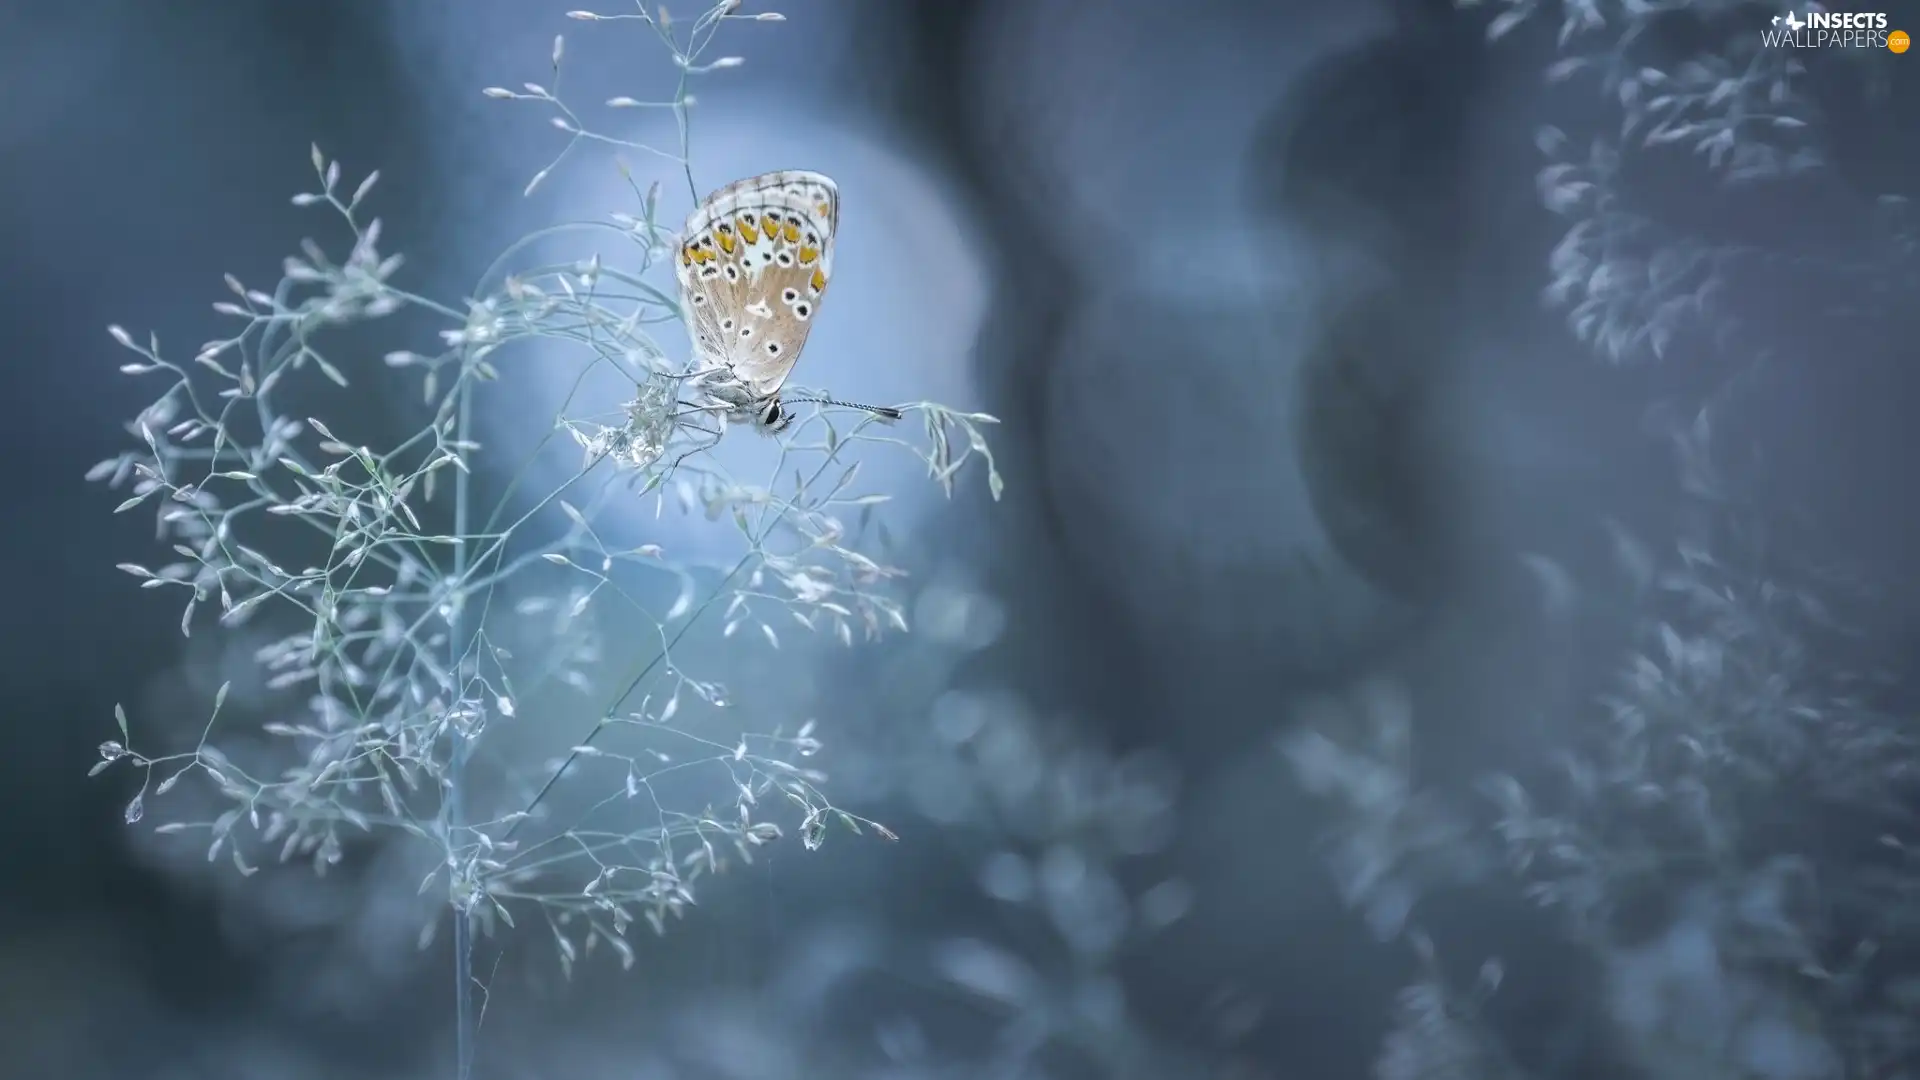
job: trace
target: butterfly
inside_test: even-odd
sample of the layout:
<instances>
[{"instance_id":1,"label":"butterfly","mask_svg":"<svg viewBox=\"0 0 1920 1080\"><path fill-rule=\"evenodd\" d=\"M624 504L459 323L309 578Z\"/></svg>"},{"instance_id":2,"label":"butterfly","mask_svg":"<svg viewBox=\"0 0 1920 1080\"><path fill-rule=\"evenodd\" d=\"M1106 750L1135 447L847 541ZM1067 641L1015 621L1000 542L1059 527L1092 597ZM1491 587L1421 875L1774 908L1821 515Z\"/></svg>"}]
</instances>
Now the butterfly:
<instances>
[{"instance_id":1,"label":"butterfly","mask_svg":"<svg viewBox=\"0 0 1920 1080\"><path fill-rule=\"evenodd\" d=\"M831 278L840 197L834 180L819 173L786 169L733 182L702 199L685 222L677 255L677 280L705 396L731 422L752 422L765 433L776 433L795 419L780 395L802 352ZM888 419L900 419L900 410L813 398L790 399L862 409Z\"/></svg>"}]
</instances>

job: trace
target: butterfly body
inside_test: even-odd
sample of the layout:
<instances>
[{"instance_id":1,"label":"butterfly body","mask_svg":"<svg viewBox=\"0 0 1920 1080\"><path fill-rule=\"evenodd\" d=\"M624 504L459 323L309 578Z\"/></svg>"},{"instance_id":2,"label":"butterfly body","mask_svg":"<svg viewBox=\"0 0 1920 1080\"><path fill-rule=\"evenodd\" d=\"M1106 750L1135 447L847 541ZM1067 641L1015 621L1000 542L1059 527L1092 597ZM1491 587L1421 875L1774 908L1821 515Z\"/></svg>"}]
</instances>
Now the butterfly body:
<instances>
[{"instance_id":1,"label":"butterfly body","mask_svg":"<svg viewBox=\"0 0 1920 1080\"><path fill-rule=\"evenodd\" d=\"M783 407L779 396L804 347L832 273L833 245L838 224L839 198L835 182L820 173L790 170L764 174L728 184L701 201L686 221L676 259L677 280L696 357L703 372L696 386L730 422L751 422L764 431L777 432L789 424L793 415Z\"/></svg>"}]
</instances>

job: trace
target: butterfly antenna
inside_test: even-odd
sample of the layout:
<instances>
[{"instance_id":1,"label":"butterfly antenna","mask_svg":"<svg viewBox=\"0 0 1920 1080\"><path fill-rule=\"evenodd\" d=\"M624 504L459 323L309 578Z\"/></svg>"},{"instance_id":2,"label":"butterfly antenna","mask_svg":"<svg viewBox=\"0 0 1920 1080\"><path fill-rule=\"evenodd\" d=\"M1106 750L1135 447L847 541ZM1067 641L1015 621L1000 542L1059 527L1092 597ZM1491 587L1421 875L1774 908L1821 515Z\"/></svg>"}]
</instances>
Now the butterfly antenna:
<instances>
[{"instance_id":1,"label":"butterfly antenna","mask_svg":"<svg viewBox=\"0 0 1920 1080\"><path fill-rule=\"evenodd\" d=\"M901 420L904 414L899 408L854 403L823 397L798 397L784 399L796 403L811 403L853 409L867 412L888 420Z\"/></svg>"}]
</instances>

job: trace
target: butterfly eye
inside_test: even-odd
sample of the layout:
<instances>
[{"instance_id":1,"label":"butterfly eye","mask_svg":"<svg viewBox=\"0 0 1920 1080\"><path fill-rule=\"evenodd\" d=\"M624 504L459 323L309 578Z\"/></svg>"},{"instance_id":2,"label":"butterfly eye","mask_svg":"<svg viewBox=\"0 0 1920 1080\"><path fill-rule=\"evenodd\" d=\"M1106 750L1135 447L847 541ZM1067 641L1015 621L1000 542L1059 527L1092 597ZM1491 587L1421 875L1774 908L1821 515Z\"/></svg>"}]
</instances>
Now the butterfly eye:
<instances>
[{"instance_id":1,"label":"butterfly eye","mask_svg":"<svg viewBox=\"0 0 1920 1080\"><path fill-rule=\"evenodd\" d=\"M785 303L789 304L793 304L799 297L798 291L792 288L788 288L783 291L782 297Z\"/></svg>"},{"instance_id":2,"label":"butterfly eye","mask_svg":"<svg viewBox=\"0 0 1920 1080\"><path fill-rule=\"evenodd\" d=\"M795 305L793 310L798 317L803 320L807 319L810 316L811 306L803 302Z\"/></svg>"}]
</instances>

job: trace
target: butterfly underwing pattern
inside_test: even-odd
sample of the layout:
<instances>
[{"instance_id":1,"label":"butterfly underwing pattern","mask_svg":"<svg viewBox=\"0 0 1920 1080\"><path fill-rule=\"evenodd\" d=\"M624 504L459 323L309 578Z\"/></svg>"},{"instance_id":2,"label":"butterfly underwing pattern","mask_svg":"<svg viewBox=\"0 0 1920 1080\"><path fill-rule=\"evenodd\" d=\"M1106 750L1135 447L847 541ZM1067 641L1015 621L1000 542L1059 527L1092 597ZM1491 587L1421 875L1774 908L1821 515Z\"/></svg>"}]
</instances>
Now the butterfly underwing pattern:
<instances>
[{"instance_id":1,"label":"butterfly underwing pattern","mask_svg":"<svg viewBox=\"0 0 1920 1080\"><path fill-rule=\"evenodd\" d=\"M782 407L779 394L801 354L829 282L839 208L838 186L820 173L788 170L768 173L728 184L700 202L686 221L677 258L677 279L698 365L709 372L700 385L730 420L754 423L764 431L776 432L790 424L793 415Z\"/></svg>"}]
</instances>

